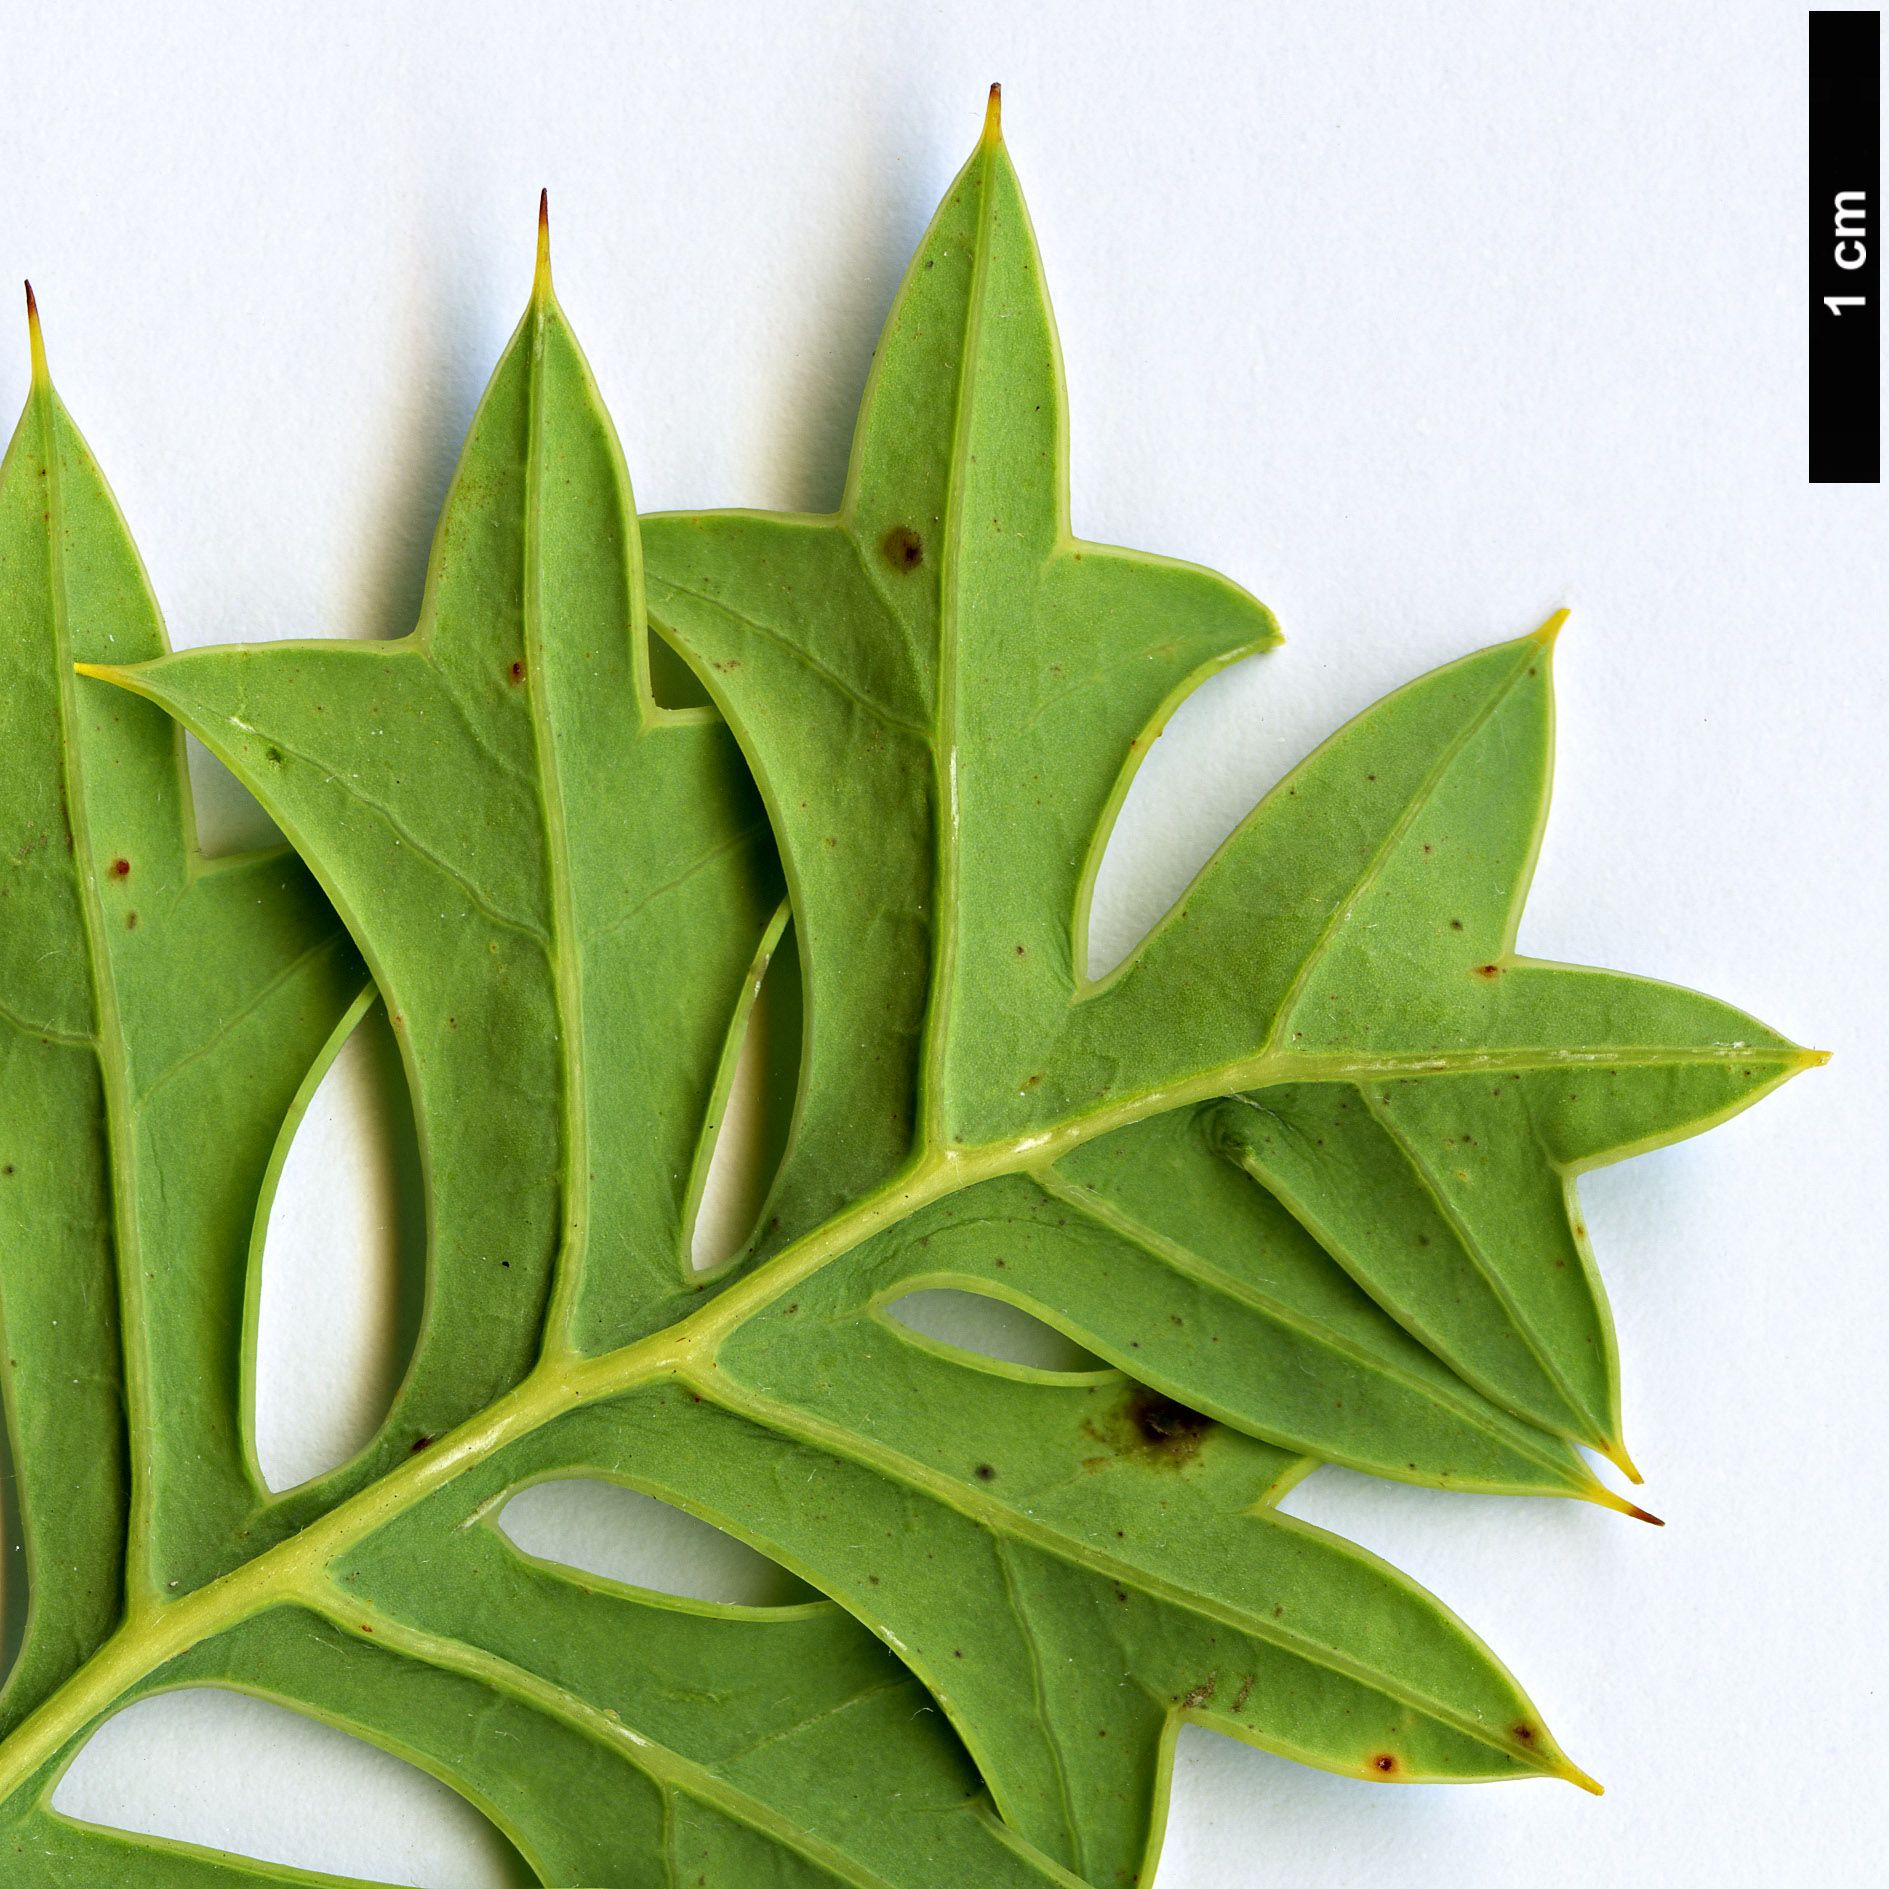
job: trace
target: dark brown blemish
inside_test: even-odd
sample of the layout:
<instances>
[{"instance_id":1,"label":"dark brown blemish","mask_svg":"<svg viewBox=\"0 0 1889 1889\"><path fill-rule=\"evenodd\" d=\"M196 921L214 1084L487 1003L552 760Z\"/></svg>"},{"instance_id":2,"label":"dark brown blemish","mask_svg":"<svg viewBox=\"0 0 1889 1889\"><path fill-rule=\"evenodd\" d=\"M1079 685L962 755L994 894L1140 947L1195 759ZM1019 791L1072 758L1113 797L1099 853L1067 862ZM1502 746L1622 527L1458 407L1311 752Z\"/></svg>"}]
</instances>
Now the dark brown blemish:
<instances>
[{"instance_id":1,"label":"dark brown blemish","mask_svg":"<svg viewBox=\"0 0 1889 1889\"><path fill-rule=\"evenodd\" d=\"M992 1465L986 1463L977 1465L974 1472L977 1479L987 1482L995 1479L996 1471Z\"/></svg>"},{"instance_id":2,"label":"dark brown blemish","mask_svg":"<svg viewBox=\"0 0 1889 1889\"><path fill-rule=\"evenodd\" d=\"M131 864L127 858L119 857L112 862L108 869L108 876L114 879L121 880L129 876L131 869Z\"/></svg>"},{"instance_id":3,"label":"dark brown blemish","mask_svg":"<svg viewBox=\"0 0 1889 1889\"><path fill-rule=\"evenodd\" d=\"M1177 1463L1189 1460L1197 1453L1202 1439L1213 1426L1212 1419L1151 1389L1143 1388L1137 1391L1128 1405L1126 1415L1143 1445Z\"/></svg>"},{"instance_id":4,"label":"dark brown blemish","mask_svg":"<svg viewBox=\"0 0 1889 1889\"><path fill-rule=\"evenodd\" d=\"M434 1440L431 1434L419 1436L410 1447L410 1454L419 1454L428 1448Z\"/></svg>"},{"instance_id":5,"label":"dark brown blemish","mask_svg":"<svg viewBox=\"0 0 1889 1889\"><path fill-rule=\"evenodd\" d=\"M512 683L516 684L523 681L525 674L525 664L521 661L514 661L509 668L509 677Z\"/></svg>"},{"instance_id":6,"label":"dark brown blemish","mask_svg":"<svg viewBox=\"0 0 1889 1889\"><path fill-rule=\"evenodd\" d=\"M1501 975L1501 965L1490 963L1475 968L1474 974L1486 980L1493 980Z\"/></svg>"},{"instance_id":7,"label":"dark brown blemish","mask_svg":"<svg viewBox=\"0 0 1889 1889\"><path fill-rule=\"evenodd\" d=\"M1374 1769L1380 1773L1388 1775L1395 1772L1397 1768L1397 1761L1394 1755L1387 1753L1380 1753L1373 1757L1371 1764Z\"/></svg>"},{"instance_id":8,"label":"dark brown blemish","mask_svg":"<svg viewBox=\"0 0 1889 1889\"><path fill-rule=\"evenodd\" d=\"M1512 1727L1512 1736L1525 1744L1532 1744L1536 1736L1535 1728L1525 1723L1521 1723Z\"/></svg>"},{"instance_id":9,"label":"dark brown blemish","mask_svg":"<svg viewBox=\"0 0 1889 1889\"><path fill-rule=\"evenodd\" d=\"M1459 919L1452 919L1449 924L1453 930L1462 931L1464 922Z\"/></svg>"},{"instance_id":10,"label":"dark brown blemish","mask_svg":"<svg viewBox=\"0 0 1889 1889\"><path fill-rule=\"evenodd\" d=\"M890 530L882 541L882 553L892 568L904 574L918 569L923 560L923 543L918 534L909 527L901 525Z\"/></svg>"},{"instance_id":11,"label":"dark brown blemish","mask_svg":"<svg viewBox=\"0 0 1889 1889\"><path fill-rule=\"evenodd\" d=\"M1255 1675L1249 1674L1244 1677L1231 1709L1236 1714L1243 1709L1255 1682Z\"/></svg>"},{"instance_id":12,"label":"dark brown blemish","mask_svg":"<svg viewBox=\"0 0 1889 1889\"><path fill-rule=\"evenodd\" d=\"M138 915L134 910L126 913L124 924L127 930L136 929L138 922Z\"/></svg>"},{"instance_id":13,"label":"dark brown blemish","mask_svg":"<svg viewBox=\"0 0 1889 1889\"><path fill-rule=\"evenodd\" d=\"M1218 1675L1216 1671L1210 1673L1205 1680L1180 1697L1176 1702L1182 1709L1194 1709L1210 1701L1216 1692Z\"/></svg>"}]
</instances>

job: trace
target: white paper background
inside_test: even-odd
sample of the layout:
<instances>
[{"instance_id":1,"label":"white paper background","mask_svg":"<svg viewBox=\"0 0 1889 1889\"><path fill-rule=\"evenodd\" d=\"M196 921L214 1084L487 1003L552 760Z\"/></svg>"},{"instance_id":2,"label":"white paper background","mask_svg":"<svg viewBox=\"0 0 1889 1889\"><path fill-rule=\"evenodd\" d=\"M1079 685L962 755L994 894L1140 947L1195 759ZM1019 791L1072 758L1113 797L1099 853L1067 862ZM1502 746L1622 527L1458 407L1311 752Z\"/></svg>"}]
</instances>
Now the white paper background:
<instances>
[{"instance_id":1,"label":"white paper background","mask_svg":"<svg viewBox=\"0 0 1889 1889\"><path fill-rule=\"evenodd\" d=\"M1583 1191L1620 1325L1630 1439L1664 1532L1569 1504L1435 1496L1322 1471L1291 1506L1381 1551L1465 1615L1513 1667L1605 1798L1546 1783L1485 1790L1373 1787L1311 1773L1196 1730L1184 1734L1161 1887L1859 1882L1889 1839L1881 1765L1884 1575L1885 850L1889 538L1880 488L1810 488L1804 478L1804 13L1780 4L924 5L65 5L0 7L0 277L33 276L61 391L114 481L180 645L244 637L396 634L413 617L431 523L468 415L528 289L537 188L550 185L558 285L621 430L642 505L830 505L875 332L917 234L976 135L992 77L1046 259L1069 371L1078 531L1219 566L1268 599L1291 642L1203 689L1152 754L1106 869L1097 943L1112 956L1149 924L1258 792L1338 721L1422 670L1574 607L1559 659L1561 748L1555 812L1521 948L1702 986L1837 1058L1714 1135L1591 1179ZM504 1880L490 1843L441 1791L324 1734L272 1731L263 1707L198 1696L119 1723L67 1782L72 1809L304 1863L456 1889ZM330 1365L266 1382L291 1445ZM25 395L24 331L0 349L0 405ZM283 1209L319 1224L342 1183L326 1171ZM369 1246L387 1214L333 1215Z\"/></svg>"}]
</instances>

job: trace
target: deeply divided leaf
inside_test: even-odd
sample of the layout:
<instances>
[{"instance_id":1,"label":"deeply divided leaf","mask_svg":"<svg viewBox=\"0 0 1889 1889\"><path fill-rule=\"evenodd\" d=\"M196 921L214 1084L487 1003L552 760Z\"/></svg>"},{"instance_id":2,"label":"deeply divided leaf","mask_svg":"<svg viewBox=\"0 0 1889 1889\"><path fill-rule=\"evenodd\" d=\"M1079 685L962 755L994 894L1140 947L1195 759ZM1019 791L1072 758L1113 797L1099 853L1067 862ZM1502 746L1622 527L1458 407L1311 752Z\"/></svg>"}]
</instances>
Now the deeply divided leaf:
<instances>
[{"instance_id":1,"label":"deeply divided leaf","mask_svg":"<svg viewBox=\"0 0 1889 1889\"><path fill-rule=\"evenodd\" d=\"M877 353L838 513L636 516L616 436L552 287L543 226L533 297L472 422L410 636L166 651L125 527L40 362L0 483L0 618L15 680L4 705L0 1277L7 1405L32 1564L33 1620L0 1710L0 1849L23 1884L222 1885L303 1877L63 1819L51 1787L103 1717L168 1686L233 1685L341 1725L431 1769L496 1820L545 1883L1128 1884L1154 1867L1176 1731L1187 1720L1370 1780L1582 1777L1489 1649L1410 1581L1277 1507L1319 1461L1437 1487L1629 1504L1596 1478L1582 1445L1626 1467L1612 1326L1575 1192L1583 1169L1709 1126L1813 1059L1741 1013L1667 985L1518 958L1515 936L1548 800L1552 626L1425 676L1337 733L1257 807L1128 961L1098 981L1085 964L1089 897L1117 808L1166 715L1204 675L1278 640L1264 606L1215 573L1072 536L1061 368L1038 255L994 111L917 252ZM248 1444L253 1252L293 1124L371 989L385 1002L412 1092L428 1201L426 1310L408 1375L377 1437L334 1473L273 1497ZM771 1610L682 1601L527 1557L499 1525L519 1489L573 1476L619 1483L690 1511L776 1560L824 1598ZM693 1231L754 997L790 926L800 999L799 1092L767 1203L733 1261L697 1274ZM1006 1300L1082 1346L1094 1368L1059 1373L999 1362L914 1331L891 1308L939 1287ZM194 849L178 724L205 741L275 818L294 848L207 864ZM714 704L674 708L678 652Z\"/></svg>"}]
</instances>

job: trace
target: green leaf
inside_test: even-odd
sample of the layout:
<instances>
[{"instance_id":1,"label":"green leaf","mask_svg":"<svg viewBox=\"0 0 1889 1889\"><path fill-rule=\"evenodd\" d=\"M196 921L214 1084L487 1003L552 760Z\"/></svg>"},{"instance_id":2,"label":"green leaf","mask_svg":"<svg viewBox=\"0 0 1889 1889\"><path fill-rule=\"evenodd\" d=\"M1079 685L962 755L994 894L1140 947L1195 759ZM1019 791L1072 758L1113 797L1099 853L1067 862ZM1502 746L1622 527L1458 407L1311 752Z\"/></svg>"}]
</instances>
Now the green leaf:
<instances>
[{"instance_id":1,"label":"green leaf","mask_svg":"<svg viewBox=\"0 0 1889 1889\"><path fill-rule=\"evenodd\" d=\"M33 1611L0 1708L0 1727L12 1728L101 1646L123 1612L145 1617L171 1592L219 1571L268 1500L243 1445L240 1363L251 1219L276 1128L310 1061L366 979L358 958L308 873L286 848L207 861L197 851L179 731L147 703L76 680L72 663L156 658L166 648L161 621L114 499L49 381L34 320L32 391L0 472L0 637L10 677L0 708L0 1034L0 1319Z\"/></svg>"},{"instance_id":2,"label":"green leaf","mask_svg":"<svg viewBox=\"0 0 1889 1889\"><path fill-rule=\"evenodd\" d=\"M1468 657L1360 716L1264 801L1128 962L1099 982L1084 966L1090 888L1117 808L1162 719L1203 674L1276 640L1265 609L1218 575L1070 536L1061 376L1036 253L992 103L986 134L917 252L875 361L842 510L832 518L707 514L649 520L644 550L616 437L552 290L543 228L533 298L478 411L437 535L419 627L392 644L292 643L161 654L121 597L82 643L32 572L67 555L21 449L6 464L9 625L50 709L0 759L32 834L109 723L131 768L177 765L165 709L232 767L290 838L370 967L407 1063L429 1192L428 1308L407 1381L375 1442L336 1473L271 1499L231 1442L232 1480L149 1505L130 1472L69 1543L86 1625L0 1752L0 1833L24 1882L229 1883L293 1875L74 1825L49 1808L57 1774L105 1715L168 1685L232 1684L328 1719L431 1769L496 1821L546 1882L1128 1883L1154 1868L1177 1728L1190 1719L1334 1771L1375 1779L1583 1778L1494 1655L1439 1603L1364 1552L1280 1513L1279 1499L1321 1459L1442 1487L1581 1497L1618 1507L1574 1445L1618 1448L1612 1339L1567 1189L1583 1165L1705 1126L1804 1064L1806 1055L1724 1006L1637 980L1522 962L1511 948L1548 789L1547 636ZM209 1264L194 1232L143 1244L120 1201L225 1199L221 1252L239 1255L358 980L330 977L330 1001L245 1051L144 1168L86 977L54 1004L29 930L5 1001L64 1054L66 1124L32 1172L94 1201L82 1222L45 1215L4 1256L7 1325L123 1303L125 1413L116 1332L93 1314L84 1405L41 1376L10 1397L28 1487L90 1461L205 1462L196 1387L243 1382L241 1259L158 1319L142 1268ZM568 1476L609 1480L676 1504L772 1557L828 1598L771 1611L682 1602L532 1561L497 1526L520 1488ZM729 1266L696 1275L690 1237L742 1033L791 909L805 1004L795 1124L755 1234ZM909 1330L891 1308L938 1285L1003 1297L1079 1339L1103 1368L1058 1374L999 1363ZM196 931L140 990L175 1057L208 1064L237 967L206 984ZM46 843L18 854L35 921L117 951L100 886ZM657 617L718 708L664 709L652 691L643 557ZM211 1362L147 1395L136 1361L162 1341ZM40 373L22 438L64 424ZM303 917L352 963L304 878ZM154 952L181 898L127 936ZM63 1255L82 1223L89 1274Z\"/></svg>"}]
</instances>

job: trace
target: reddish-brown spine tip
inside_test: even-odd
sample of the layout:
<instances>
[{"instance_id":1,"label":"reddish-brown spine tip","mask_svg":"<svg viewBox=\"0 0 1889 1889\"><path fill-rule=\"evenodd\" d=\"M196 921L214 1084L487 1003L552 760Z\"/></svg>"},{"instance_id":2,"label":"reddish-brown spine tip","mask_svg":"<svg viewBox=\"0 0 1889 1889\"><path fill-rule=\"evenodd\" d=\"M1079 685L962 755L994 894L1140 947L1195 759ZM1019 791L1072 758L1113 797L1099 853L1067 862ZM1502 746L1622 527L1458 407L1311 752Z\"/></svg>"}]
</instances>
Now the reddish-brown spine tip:
<instances>
[{"instance_id":1,"label":"reddish-brown spine tip","mask_svg":"<svg viewBox=\"0 0 1889 1889\"><path fill-rule=\"evenodd\" d=\"M983 139L988 142L999 142L1001 138L1001 84L993 83L989 91Z\"/></svg>"},{"instance_id":2,"label":"reddish-brown spine tip","mask_svg":"<svg viewBox=\"0 0 1889 1889\"><path fill-rule=\"evenodd\" d=\"M1656 1516L1635 1505L1628 1504L1625 1511L1636 1519L1654 1526L1665 1527L1663 1519Z\"/></svg>"},{"instance_id":3,"label":"reddish-brown spine tip","mask_svg":"<svg viewBox=\"0 0 1889 1889\"><path fill-rule=\"evenodd\" d=\"M547 297L551 291L548 208L548 187L541 190L538 221L536 265L533 292L535 298Z\"/></svg>"},{"instance_id":4,"label":"reddish-brown spine tip","mask_svg":"<svg viewBox=\"0 0 1889 1889\"><path fill-rule=\"evenodd\" d=\"M42 383L48 378L42 331L34 292L30 280L24 283L29 335L29 343L32 376L35 383Z\"/></svg>"}]
</instances>

